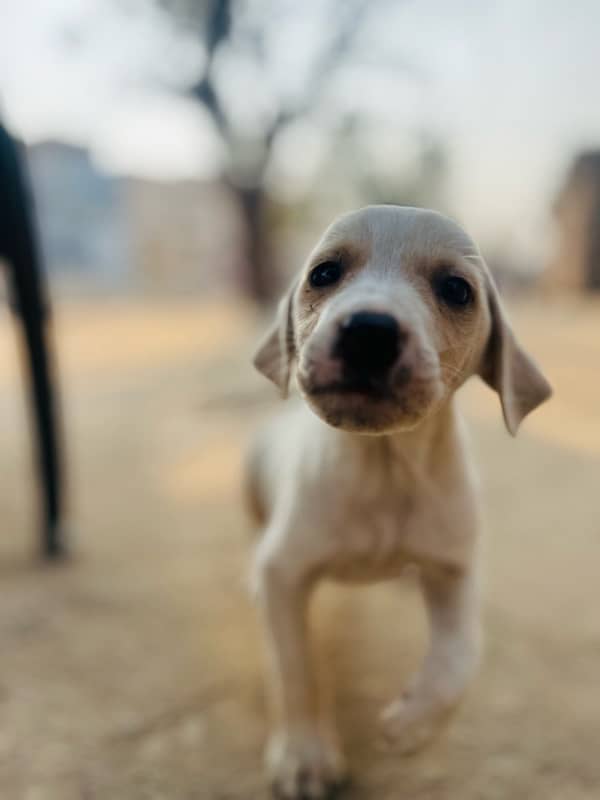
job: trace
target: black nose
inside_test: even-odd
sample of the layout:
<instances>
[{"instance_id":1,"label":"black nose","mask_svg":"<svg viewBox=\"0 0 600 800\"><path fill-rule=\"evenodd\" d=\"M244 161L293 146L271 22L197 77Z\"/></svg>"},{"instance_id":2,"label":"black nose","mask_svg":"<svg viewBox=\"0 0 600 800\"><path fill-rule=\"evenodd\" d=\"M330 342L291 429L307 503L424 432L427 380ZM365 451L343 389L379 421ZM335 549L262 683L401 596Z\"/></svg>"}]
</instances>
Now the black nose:
<instances>
[{"instance_id":1,"label":"black nose","mask_svg":"<svg viewBox=\"0 0 600 800\"><path fill-rule=\"evenodd\" d=\"M390 314L368 311L360 311L352 314L341 324L335 348L335 355L342 360L346 368L357 375L381 377L386 373L398 357L403 336L395 319Z\"/></svg>"}]
</instances>

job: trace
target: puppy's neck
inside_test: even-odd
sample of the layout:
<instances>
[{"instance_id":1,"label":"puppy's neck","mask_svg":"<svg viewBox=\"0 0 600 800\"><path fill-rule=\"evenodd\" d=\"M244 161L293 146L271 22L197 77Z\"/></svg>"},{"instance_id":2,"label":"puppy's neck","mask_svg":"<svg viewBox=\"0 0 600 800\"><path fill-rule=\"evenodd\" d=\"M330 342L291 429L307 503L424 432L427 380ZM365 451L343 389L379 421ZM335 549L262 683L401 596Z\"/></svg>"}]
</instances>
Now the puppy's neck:
<instances>
[{"instance_id":1,"label":"puppy's neck","mask_svg":"<svg viewBox=\"0 0 600 800\"><path fill-rule=\"evenodd\" d=\"M353 446L364 453L367 458L371 455L384 456L386 460L397 460L423 468L450 457L459 449L459 419L453 396L433 413L421 421L418 425L411 429L378 435L355 434L346 432L341 435L350 439Z\"/></svg>"}]
</instances>

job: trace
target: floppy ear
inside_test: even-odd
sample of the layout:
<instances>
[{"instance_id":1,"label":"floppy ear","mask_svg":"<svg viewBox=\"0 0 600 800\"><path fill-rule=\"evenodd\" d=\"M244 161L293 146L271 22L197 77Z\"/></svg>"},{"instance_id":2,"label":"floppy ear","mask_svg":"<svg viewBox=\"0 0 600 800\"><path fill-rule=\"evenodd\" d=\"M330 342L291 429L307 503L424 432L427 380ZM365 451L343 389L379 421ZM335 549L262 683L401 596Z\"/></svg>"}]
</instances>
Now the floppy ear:
<instances>
[{"instance_id":1,"label":"floppy ear","mask_svg":"<svg viewBox=\"0 0 600 800\"><path fill-rule=\"evenodd\" d=\"M533 360L520 347L515 337L502 305L497 289L490 278L488 286L488 298L492 324L490 334L480 367L479 373L489 386L497 392L500 398L505 423L509 432L514 436L524 417L551 396L552 390L548 382L542 374Z\"/></svg>"},{"instance_id":2,"label":"floppy ear","mask_svg":"<svg viewBox=\"0 0 600 800\"><path fill-rule=\"evenodd\" d=\"M295 347L292 311L295 282L279 303L275 320L260 344L253 360L254 366L280 389L283 398L287 397L292 367L295 356Z\"/></svg>"}]
</instances>

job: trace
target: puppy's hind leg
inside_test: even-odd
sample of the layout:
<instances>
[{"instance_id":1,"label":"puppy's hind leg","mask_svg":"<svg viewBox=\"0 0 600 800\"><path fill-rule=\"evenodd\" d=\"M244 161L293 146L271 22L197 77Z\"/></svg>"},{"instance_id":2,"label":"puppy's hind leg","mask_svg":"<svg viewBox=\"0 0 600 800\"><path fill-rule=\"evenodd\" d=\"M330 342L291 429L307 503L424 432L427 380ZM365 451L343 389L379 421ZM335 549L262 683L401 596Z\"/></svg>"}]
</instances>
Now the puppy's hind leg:
<instances>
[{"instance_id":1,"label":"puppy's hind leg","mask_svg":"<svg viewBox=\"0 0 600 800\"><path fill-rule=\"evenodd\" d=\"M481 649L481 638L479 614L479 594L477 566L465 571L438 570L421 576L422 586L430 624L430 645L420 670L400 698L383 711L382 720L385 741L399 752L408 754L419 749L433 737L448 719L462 697L479 664Z\"/></svg>"}]
</instances>

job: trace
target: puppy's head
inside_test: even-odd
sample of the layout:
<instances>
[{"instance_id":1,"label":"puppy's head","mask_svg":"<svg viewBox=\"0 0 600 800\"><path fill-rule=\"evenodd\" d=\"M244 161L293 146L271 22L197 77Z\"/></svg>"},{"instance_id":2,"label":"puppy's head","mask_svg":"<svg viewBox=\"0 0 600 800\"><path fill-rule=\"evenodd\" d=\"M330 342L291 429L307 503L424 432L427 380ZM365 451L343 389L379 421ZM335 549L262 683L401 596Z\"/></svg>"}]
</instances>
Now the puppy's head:
<instances>
[{"instance_id":1,"label":"puppy's head","mask_svg":"<svg viewBox=\"0 0 600 800\"><path fill-rule=\"evenodd\" d=\"M294 367L299 390L313 410L330 425L351 431L381 433L412 428L442 405L467 378L476 372L500 395L505 423L514 435L522 418L550 395L550 387L533 362L519 347L508 323L495 286L474 242L455 222L433 211L391 206L374 206L343 216L331 225L308 259L306 266L281 302L276 323L263 342L255 358L256 367L279 386L285 395Z\"/></svg>"}]
</instances>

